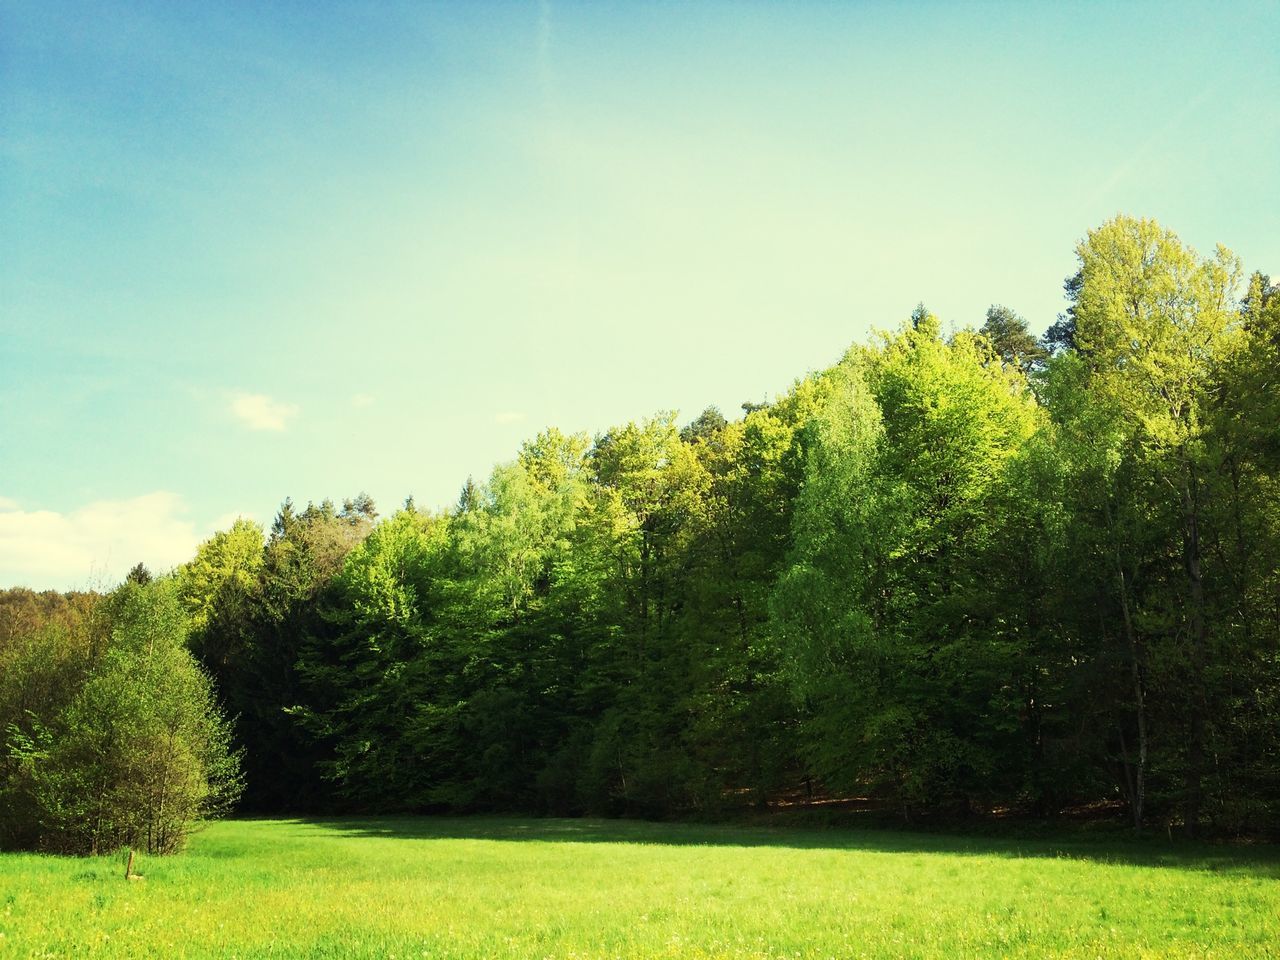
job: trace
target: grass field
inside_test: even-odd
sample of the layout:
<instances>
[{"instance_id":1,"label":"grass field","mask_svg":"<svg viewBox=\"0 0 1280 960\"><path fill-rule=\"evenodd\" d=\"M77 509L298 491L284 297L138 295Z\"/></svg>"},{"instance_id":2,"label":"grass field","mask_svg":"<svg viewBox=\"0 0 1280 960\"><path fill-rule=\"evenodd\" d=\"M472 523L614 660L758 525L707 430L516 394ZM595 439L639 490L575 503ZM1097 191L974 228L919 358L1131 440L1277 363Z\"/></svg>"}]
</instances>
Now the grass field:
<instances>
[{"instance_id":1,"label":"grass field","mask_svg":"<svg viewBox=\"0 0 1280 960\"><path fill-rule=\"evenodd\" d=\"M602 821L421 818L329 821L231 821L208 826L181 857L138 859L142 882L125 882L120 857L77 859L12 854L0 856L0 957L313 957L478 958L747 957L756 958L953 957L1280 957L1280 857L1276 852L1149 843L979 839L890 832L701 826Z\"/></svg>"}]
</instances>

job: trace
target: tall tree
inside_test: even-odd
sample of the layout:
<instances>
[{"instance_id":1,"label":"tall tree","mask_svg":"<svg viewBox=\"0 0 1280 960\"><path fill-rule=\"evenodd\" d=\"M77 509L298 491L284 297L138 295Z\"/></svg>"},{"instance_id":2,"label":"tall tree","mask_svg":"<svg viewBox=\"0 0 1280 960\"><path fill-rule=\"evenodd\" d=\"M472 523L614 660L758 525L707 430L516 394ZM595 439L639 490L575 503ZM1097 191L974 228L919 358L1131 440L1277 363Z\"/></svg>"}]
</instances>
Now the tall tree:
<instances>
[{"instance_id":1,"label":"tall tree","mask_svg":"<svg viewBox=\"0 0 1280 960\"><path fill-rule=\"evenodd\" d=\"M795 555L775 600L781 631L794 657L797 687L810 708L810 756L823 780L842 791L874 787L896 798L907 812L915 805L982 803L1005 772L1008 720L994 711L1014 667L1010 653L990 640L971 614L989 579L981 564L985 546L998 532L990 513L1011 457L1035 430L1035 406L1018 373L988 363L986 341L963 333L944 343L936 322L914 322L876 349L854 351L846 361L833 401L816 425L805 484L795 515Z\"/></svg>"},{"instance_id":2,"label":"tall tree","mask_svg":"<svg viewBox=\"0 0 1280 960\"><path fill-rule=\"evenodd\" d=\"M1048 351L1029 330L1026 320L1008 307L993 304L987 311L985 321L978 331L989 340L995 352L1002 362L1026 372L1041 364L1048 355Z\"/></svg>"},{"instance_id":3,"label":"tall tree","mask_svg":"<svg viewBox=\"0 0 1280 960\"><path fill-rule=\"evenodd\" d=\"M1071 289L1077 346L1087 358L1090 390L1118 411L1135 442L1134 455L1148 462L1180 512L1181 596L1169 605L1168 615L1182 621L1179 686L1189 694L1182 708L1186 719L1182 812L1188 830L1194 832L1200 820L1205 769L1205 719L1211 709L1207 672L1212 658L1210 614L1204 574L1206 508L1216 495L1206 445L1206 426L1218 364L1234 350L1241 331L1233 295L1240 279L1240 262L1224 247L1205 260L1154 221L1119 217L1090 232L1077 250L1081 265Z\"/></svg>"}]
</instances>

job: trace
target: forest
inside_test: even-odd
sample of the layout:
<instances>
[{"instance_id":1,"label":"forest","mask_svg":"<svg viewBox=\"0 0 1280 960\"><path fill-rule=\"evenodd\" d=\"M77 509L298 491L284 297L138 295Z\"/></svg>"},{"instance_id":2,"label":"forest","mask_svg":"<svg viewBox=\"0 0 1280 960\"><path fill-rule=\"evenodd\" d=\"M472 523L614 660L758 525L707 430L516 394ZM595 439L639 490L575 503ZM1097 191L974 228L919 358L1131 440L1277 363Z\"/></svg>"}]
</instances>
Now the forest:
<instances>
[{"instance_id":1,"label":"forest","mask_svg":"<svg viewBox=\"0 0 1280 960\"><path fill-rule=\"evenodd\" d=\"M924 306L766 404L746 404L734 420L711 407L687 423L666 412L591 436L546 428L444 510L405 505L382 517L367 496L300 507L286 499L269 530L244 519L206 541L190 561L154 579L141 565L108 596L9 590L0 595L0 845L89 852L129 844L175 850L195 820L229 809L267 813L504 812L653 818L722 817L753 808L858 797L901 822L1014 814L1044 819L1076 811L1188 836L1275 836L1280 822L1280 289L1222 247L1203 257L1154 220L1117 216L1080 241L1064 314L1039 338L1013 309L993 305L980 324L949 329Z\"/></svg>"}]
</instances>

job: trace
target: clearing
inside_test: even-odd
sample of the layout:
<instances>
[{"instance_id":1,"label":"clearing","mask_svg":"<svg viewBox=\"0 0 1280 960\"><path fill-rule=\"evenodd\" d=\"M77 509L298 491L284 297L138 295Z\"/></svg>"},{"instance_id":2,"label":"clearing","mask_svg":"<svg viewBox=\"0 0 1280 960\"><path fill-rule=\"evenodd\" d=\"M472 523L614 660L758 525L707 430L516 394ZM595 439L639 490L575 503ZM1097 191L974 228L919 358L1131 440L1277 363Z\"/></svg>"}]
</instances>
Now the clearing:
<instances>
[{"instance_id":1,"label":"clearing","mask_svg":"<svg viewBox=\"0 0 1280 960\"><path fill-rule=\"evenodd\" d=\"M1156 957L1280 957L1280 851L1117 840L1013 840L865 830L655 824L623 821L421 818L229 821L209 825L178 858L138 858L139 883L123 881L123 856L82 859L0 854L0 957L236 957L557 958Z\"/></svg>"}]
</instances>

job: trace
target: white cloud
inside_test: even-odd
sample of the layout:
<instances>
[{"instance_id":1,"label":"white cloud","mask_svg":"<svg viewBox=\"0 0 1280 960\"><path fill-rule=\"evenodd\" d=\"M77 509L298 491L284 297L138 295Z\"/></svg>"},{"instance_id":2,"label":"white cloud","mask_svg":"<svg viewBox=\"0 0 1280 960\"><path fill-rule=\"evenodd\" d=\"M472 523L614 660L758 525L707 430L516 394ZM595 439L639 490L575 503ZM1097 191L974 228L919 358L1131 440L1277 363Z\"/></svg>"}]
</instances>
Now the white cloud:
<instances>
[{"instance_id":1,"label":"white cloud","mask_svg":"<svg viewBox=\"0 0 1280 960\"><path fill-rule=\"evenodd\" d=\"M351 398L351 405L357 409L369 407L374 404L375 399L371 394L363 393L356 393Z\"/></svg>"},{"instance_id":2,"label":"white cloud","mask_svg":"<svg viewBox=\"0 0 1280 960\"><path fill-rule=\"evenodd\" d=\"M36 589L78 589L114 586L136 562L143 562L154 572L162 572L190 558L201 539L194 524L183 516L187 511L184 499L175 493L159 491L128 499L94 501L65 514L49 510L19 510L10 499L0 500L0 586L26 586Z\"/></svg>"},{"instance_id":3,"label":"white cloud","mask_svg":"<svg viewBox=\"0 0 1280 960\"><path fill-rule=\"evenodd\" d=\"M235 393L231 399L231 412L252 430L281 431L285 430L288 420L297 415L299 408L295 405L278 401L265 394Z\"/></svg>"},{"instance_id":4,"label":"white cloud","mask_svg":"<svg viewBox=\"0 0 1280 960\"><path fill-rule=\"evenodd\" d=\"M503 411L495 414L493 418L493 422L500 425L513 424L523 422L526 418L526 414L522 412L510 411Z\"/></svg>"}]
</instances>

